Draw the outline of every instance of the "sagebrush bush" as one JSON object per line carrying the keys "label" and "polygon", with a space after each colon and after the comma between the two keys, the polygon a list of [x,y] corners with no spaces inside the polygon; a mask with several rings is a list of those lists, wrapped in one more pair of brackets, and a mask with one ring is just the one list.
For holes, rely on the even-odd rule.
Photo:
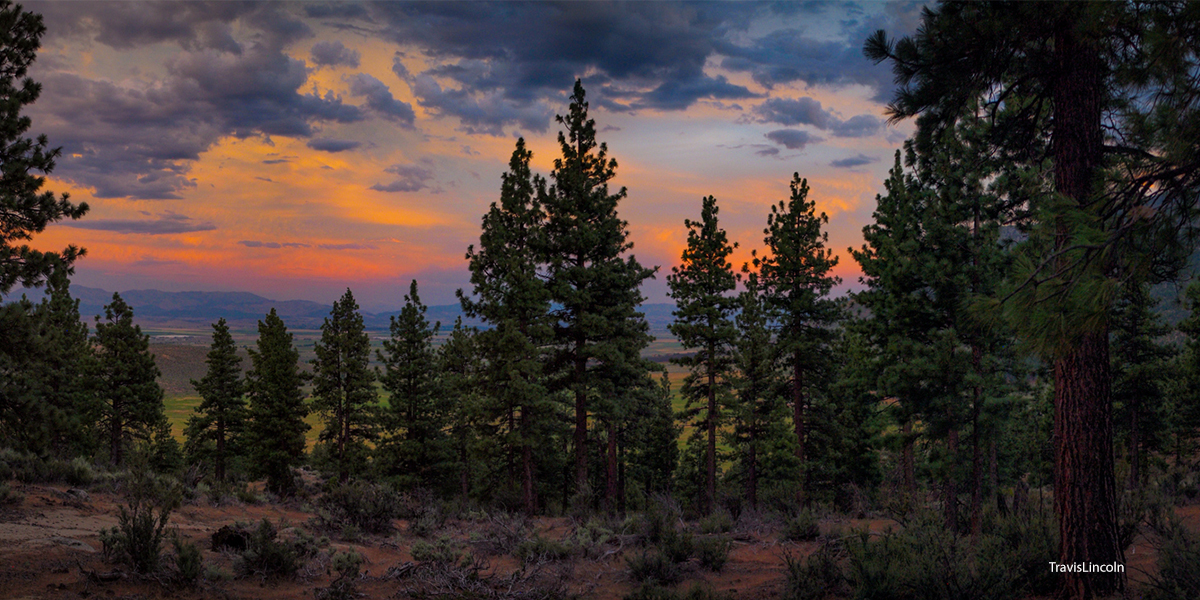
{"label": "sagebrush bush", "polygon": [[24,495],[18,491],[14,490],[5,482],[0,482],[0,507],[14,507],[21,504],[24,499]]}
{"label": "sagebrush bush", "polygon": [[676,563],[657,551],[643,551],[639,553],[631,553],[625,557],[630,577],[636,582],[661,585],[670,585],[679,581],[681,577],[680,570]]}
{"label": "sagebrush bush", "polygon": [[784,540],[789,541],[812,541],[817,539],[820,535],[819,524],[819,520],[816,514],[812,511],[808,509],[801,509],[786,519],[784,525],[782,533]]}
{"label": "sagebrush bush", "polygon": [[846,580],[839,562],[842,557],[838,547],[833,544],[823,544],[818,550],[806,557],[796,558],[789,554],[785,554],[786,577],[784,590],[782,596],[783,600],[824,600],[830,596],[839,597],[847,595]]}
{"label": "sagebrush bush", "polygon": [[127,564],[137,572],[143,574],[155,573],[159,570],[163,543],[171,509],[167,507],[160,507],[156,516],[153,505],[142,501],[135,501],[127,506],[119,506],[118,526],[100,531],[100,538],[105,558],[110,561]]}
{"label": "sagebrush bush", "polygon": [[1158,550],[1157,573],[1151,577],[1145,597],[1148,600],[1167,600],[1179,598],[1200,598],[1200,537],[1192,534],[1177,521],[1172,519],[1154,527],[1161,540]]}
{"label": "sagebrush bush", "polygon": [[197,544],[187,541],[176,535],[173,540],[174,551],[175,581],[181,585],[188,586],[194,586],[202,575],[204,569],[201,552]]}
{"label": "sagebrush bush", "polygon": [[318,520],[323,528],[336,531],[341,530],[348,525],[354,526],[361,532],[371,534],[386,534],[393,530],[393,521],[400,513],[400,499],[389,487],[362,481],[352,481],[337,486],[326,492],[318,501]]}
{"label": "sagebrush bush", "polygon": [[356,584],[364,558],[361,554],[353,550],[334,553],[331,559],[331,567],[338,575],[327,588],[317,588],[315,595],[320,600],[349,600],[359,597]]}
{"label": "sagebrush bush", "polygon": [[681,593],[665,587],[649,584],[643,584],[627,595],[623,596],[623,600],[731,600],[733,595],[717,592],[710,587],[697,583],[685,592]]}
{"label": "sagebrush bush", "polygon": [[693,535],[685,530],[679,530],[671,529],[664,532],[659,544],[659,548],[664,556],[675,563],[679,563],[686,562],[693,554],[695,550],[695,541]]}
{"label": "sagebrush bush", "polygon": [[414,542],[410,549],[410,554],[415,561],[439,564],[460,564],[468,562],[473,558],[462,543],[454,540],[447,536],[442,536],[432,542],[421,540]]}
{"label": "sagebrush bush", "polygon": [[704,534],[714,534],[727,533],[733,529],[734,521],[730,513],[724,510],[719,510],[706,517],[702,518],[699,524],[700,532]]}
{"label": "sagebrush bush", "polygon": [[264,517],[250,534],[247,540],[246,548],[242,551],[236,564],[240,575],[244,576],[277,577],[293,575],[300,567],[303,561],[316,553],[316,547],[310,535],[297,535],[295,539],[287,541],[278,539],[278,529]]}
{"label": "sagebrush bush", "polygon": [[568,558],[572,551],[571,546],[560,541],[545,538],[537,535],[518,544],[514,552],[514,556],[521,560],[523,564],[528,564],[549,561],[562,560]]}
{"label": "sagebrush bush", "polygon": [[702,567],[714,572],[720,572],[728,561],[731,547],[731,540],[726,536],[699,537],[694,545],[696,555]]}

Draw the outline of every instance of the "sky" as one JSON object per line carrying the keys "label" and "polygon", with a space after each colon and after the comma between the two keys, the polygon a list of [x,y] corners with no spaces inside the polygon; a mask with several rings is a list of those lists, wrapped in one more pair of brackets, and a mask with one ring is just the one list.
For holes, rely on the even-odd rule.
{"label": "sky", "polygon": [[759,248],[770,207],[787,198],[793,172],[807,178],[818,209],[830,216],[827,229],[843,291],[856,283],[860,272],[846,249],[859,246],[896,151],[913,130],[912,122],[888,124],[884,109],[894,89],[890,68],[862,57],[862,41],[876,29],[896,38],[916,31],[919,3],[546,3],[274,3],[208,2],[28,2],[25,8],[43,14],[47,32],[30,75],[43,85],[41,98],[26,109],[34,134],[44,134],[63,151],[45,186],[92,207],[82,220],[54,224],[33,240],[36,247],[55,250],[74,243],[88,250],[76,266],[75,284],[112,290],[247,291],[270,298],[332,302],[350,288],[365,311],[391,310],[401,306],[410,281],[416,278],[425,304],[451,304],[457,288],[470,288],[465,251],[479,239],[481,217],[498,198],[501,178],[518,137],[526,138],[535,171],[548,178],[558,151],[556,114],[565,114],[573,81],[582,79],[599,136],[619,165],[612,186],[628,188],[620,208],[640,263],[660,269],[643,290],[648,302],[667,302],[667,277],[686,243],[685,219],[698,219],[702,197],[714,194],[739,265]]}

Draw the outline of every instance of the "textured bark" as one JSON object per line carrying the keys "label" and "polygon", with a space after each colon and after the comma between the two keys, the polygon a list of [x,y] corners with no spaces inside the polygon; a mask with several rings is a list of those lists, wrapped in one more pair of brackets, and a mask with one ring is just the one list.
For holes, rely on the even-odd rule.
{"label": "textured bark", "polygon": [[520,424],[524,442],[521,449],[522,461],[522,484],[523,498],[526,514],[531,515],[535,514],[537,509],[537,498],[534,483],[533,453],[532,448],[528,441],[531,435],[532,423],[532,418],[528,411],[524,409],[521,411]]}
{"label": "textured bark", "polygon": [[217,428],[216,435],[216,455],[215,474],[218,481],[223,482],[225,481],[226,470],[225,465],[226,460],[225,439],[225,423],[224,418],[218,417],[216,421]]}
{"label": "textured bark", "polygon": [[[959,435],[956,427],[952,426],[948,434],[947,441],[948,457],[949,461],[943,486],[943,504],[945,525],[949,531],[958,531],[958,512],[957,508],[958,496],[958,488],[955,473],[955,466],[958,462]],[[950,419],[953,419],[952,411],[950,411]]]}
{"label": "textured bark", "polygon": [[[1061,534],[1060,563],[1125,563],[1117,534],[1116,487],[1113,466],[1113,438],[1107,325],[1096,330],[1083,332],[1054,360],[1055,504]],[[1052,99],[1054,110],[1052,145],[1057,190],[1083,207],[1090,201],[1094,176],[1102,158],[1101,104],[1104,91],[1103,66],[1097,46],[1080,38],[1069,18],[1057,24],[1054,53],[1056,68]],[[1060,579],[1060,597],[1082,600],[1110,595],[1124,588],[1124,575],[1103,573],[1065,573]],[[1062,250],[1071,242],[1065,223],[1061,218],[1057,225],[1055,247]],[[1065,256],[1059,263],[1060,270],[1067,263]]]}
{"label": "textured bark", "polygon": [[585,391],[581,388],[586,370],[586,358],[583,354],[583,340],[577,340],[575,346],[575,382],[578,387],[575,391],[575,429],[574,433],[576,493],[584,493],[588,487],[587,438],[587,400]]}
{"label": "textured bark", "polygon": [[757,498],[757,454],[756,441],[757,427],[752,423],[748,430],[749,451],[747,461],[746,497],[751,507],[757,509],[758,505]]}

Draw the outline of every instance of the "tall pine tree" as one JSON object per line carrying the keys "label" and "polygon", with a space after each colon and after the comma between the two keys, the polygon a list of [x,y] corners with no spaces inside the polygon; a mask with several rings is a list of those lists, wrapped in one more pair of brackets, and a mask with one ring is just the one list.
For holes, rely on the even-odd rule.
{"label": "tall pine tree", "polygon": [[352,475],[364,473],[368,465],[368,443],[377,438],[376,413],[377,393],[374,387],[375,375],[369,366],[370,343],[359,308],[351,292],[348,288],[342,298],[334,303],[330,316],[323,322],[321,339],[313,346],[316,356],[313,360],[313,408],[326,424],[318,439],[326,444],[332,464],[340,482],[346,483]]}
{"label": "tall pine tree", "polygon": [[166,421],[162,390],[157,381],[160,372],[149,349],[149,336],[141,332],[140,326],[133,324],[133,309],[115,292],[112,302],[105,306],[105,321],[97,316],[95,343],[96,359],[93,363],[92,381],[97,394],[103,404],[102,421],[107,432],[109,459],[113,465],[123,466],[126,451],[134,439],[149,442],[156,428]]}
{"label": "tall pine tree", "polygon": [[[237,349],[225,319],[221,318],[213,326],[213,339],[211,348],[206,358],[207,372],[201,380],[192,380],[191,384],[201,396],[201,403],[196,407],[194,416],[189,420],[186,430],[187,446],[192,459],[210,457],[213,462],[215,476],[218,481],[225,482],[228,462],[240,452],[240,434],[246,414],[245,388],[240,367],[241,359],[237,354]],[[207,451],[211,442],[211,454]]]}
{"label": "tall pine tree", "polygon": [[430,324],[425,317],[426,308],[419,296],[416,280],[411,283],[400,314],[390,319],[391,336],[376,355],[384,365],[378,376],[390,398],[386,421],[387,433],[377,452],[377,469],[403,487],[432,486],[449,459],[444,429],[446,422],[445,400],[440,396],[436,377],[437,360],[433,339],[441,323]]}
{"label": "tall pine tree", "polygon": [[737,332],[732,319],[736,306],[736,299],[733,294],[737,281],[728,258],[737,244],[730,245],[724,230],[719,227],[716,198],[709,196],[702,199],[701,217],[699,221],[684,220],[688,231],[688,244],[682,254],[680,266],[673,268],[668,280],[671,298],[675,300],[674,321],[667,327],[676,337],[685,351],[696,351],[692,355],[672,361],[690,370],[684,381],[683,393],[688,403],[688,410],[706,438],[705,449],[705,478],[702,507],[707,514],[715,507],[717,471],[717,431],[723,424],[720,405],[728,401],[732,363],[732,348]]}
{"label": "tall pine tree", "polygon": [[[840,312],[835,302],[828,297],[833,286],[839,284],[841,279],[829,273],[839,260],[825,246],[829,236],[820,229],[829,222],[826,214],[816,214],[815,201],[808,200],[808,183],[796,173],[790,185],[791,194],[789,199],[771,207],[764,240],[768,251],[759,262],[760,278],[766,303],[775,318],[777,347],[784,365],[790,372],[790,395],[796,442],[796,456],[802,470],[806,468],[806,411],[815,394],[822,393],[828,368],[829,345],[833,338],[832,326],[839,318]],[[803,496],[806,475],[801,472],[798,493]]]}
{"label": "tall pine tree", "polygon": [[623,414],[621,401],[600,404],[602,390],[624,370],[643,368],[638,353],[649,343],[648,324],[637,309],[643,299],[638,288],[644,280],[653,276],[654,269],[643,268],[631,254],[626,223],[617,216],[617,203],[627,195],[624,188],[610,194],[608,184],[615,175],[616,161],[608,158],[606,144],[596,142],[595,122],[588,117],[588,105],[582,83],[576,80],[567,115],[556,118],[567,129],[558,135],[562,156],[554,161],[553,182],[543,203],[546,213],[546,253],[548,284],[554,308],[555,351],[550,364],[558,373],[557,387],[570,393],[574,401],[575,493],[588,491],[588,415],[597,416],[607,430],[605,501],[614,508],[617,495],[615,433]]}
{"label": "tall pine tree", "polygon": [[307,377],[299,366],[299,353],[293,344],[293,337],[273,307],[264,320],[258,322],[259,335],[255,349],[248,350],[253,368],[246,374],[246,389],[249,402],[249,421],[245,429],[252,475],[266,476],[266,489],[275,494],[285,496],[296,491],[292,468],[302,463],[306,445],[305,435],[310,427],[304,420],[309,413],[301,387]]}
{"label": "tall pine tree", "polygon": [[[990,146],[1008,162],[1037,172],[1050,157],[1049,190],[1026,198],[1037,217],[1003,307],[1054,368],[1055,505],[1061,534],[1060,562],[1108,564],[1124,560],[1117,529],[1117,498],[1113,467],[1108,313],[1118,287],[1113,275],[1151,267],[1155,275],[1170,275],[1188,254],[1180,230],[1192,230],[1199,182],[1200,84],[1185,72],[1200,56],[1200,38],[1194,26],[1200,10],[1193,2],[1053,4],[948,2],[924,13],[918,35],[892,43],[881,30],[866,41],[865,54],[876,61],[891,60],[900,87],[889,109],[894,120],[918,115],[917,152],[935,154],[943,132],[981,112],[996,125]],[[1061,578],[1061,596],[1080,598],[1108,595],[1124,587],[1122,575],[1069,573]]]}
{"label": "tall pine tree", "polygon": [[532,156],[523,139],[518,140],[509,164],[509,171],[503,174],[499,203],[493,203],[483,219],[479,250],[468,249],[474,296],[459,295],[465,313],[482,319],[492,326],[475,336],[486,359],[485,382],[495,400],[493,419],[507,423],[510,456],[517,451],[520,455],[521,495],[526,512],[532,514],[538,508],[534,446],[544,445],[556,407],[554,399],[547,391],[542,354],[554,335],[550,325],[550,293],[539,273],[544,247],[544,212],[540,201],[545,195],[545,180],[532,174],[529,164]]}

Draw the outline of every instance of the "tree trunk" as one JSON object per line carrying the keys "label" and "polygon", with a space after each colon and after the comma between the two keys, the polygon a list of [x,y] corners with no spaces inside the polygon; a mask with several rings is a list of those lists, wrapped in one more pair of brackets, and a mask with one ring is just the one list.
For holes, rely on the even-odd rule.
{"label": "tree trunk", "polygon": [[608,511],[612,512],[617,509],[618,484],[617,461],[617,434],[616,425],[610,421],[607,428],[606,467],[606,478],[605,505]]}
{"label": "tree trunk", "polygon": [[[958,496],[957,480],[955,472],[958,461],[959,434],[957,428],[952,424],[947,436],[947,446],[949,463],[947,467],[943,488],[944,518],[947,529],[954,532],[958,532],[958,512],[957,508]],[[952,411],[948,411],[949,418],[953,421]]]}
{"label": "tree trunk", "polygon": [[122,408],[120,400],[114,398],[112,401],[112,414],[110,422],[110,459],[115,467],[119,467],[123,465],[123,446],[122,442],[123,434],[123,425],[121,417]]}
{"label": "tree trunk", "polygon": [[532,423],[532,418],[527,409],[523,408],[521,412],[520,422],[522,437],[522,478],[523,498],[526,514],[531,515],[535,514],[537,509],[537,501],[534,483],[533,452],[530,443]]}
{"label": "tree trunk", "polygon": [[1140,425],[1139,420],[1140,400],[1136,393],[1130,400],[1130,439],[1129,444],[1130,458],[1129,489],[1134,490],[1140,489],[1141,478],[1140,473],[1141,454],[1140,449],[1141,445],[1139,427]]}
{"label": "tree trunk", "polygon": [[[1116,484],[1114,479],[1108,336],[1106,324],[1073,338],[1054,361],[1055,397],[1055,506],[1061,534],[1060,563],[1081,563],[1110,564],[1124,562],[1117,534]],[[1058,22],[1054,42],[1055,73],[1051,74],[1054,112],[1052,147],[1057,191],[1084,207],[1090,202],[1094,175],[1102,159],[1101,103],[1104,89],[1103,64],[1096,44],[1081,38],[1070,18]],[[1060,580],[1060,595],[1065,598],[1084,599],[1110,595],[1124,588],[1124,575],[1113,573],[1065,573]],[[1072,242],[1064,218],[1058,218],[1054,249],[1061,250]],[[1064,272],[1069,259],[1063,256],[1055,267]]]}
{"label": "tree trunk", "polygon": [[583,340],[577,340],[575,346],[575,362],[574,366],[575,374],[574,379],[576,387],[575,394],[575,429],[574,434],[575,456],[576,493],[584,493],[588,487],[587,427],[587,400],[583,384],[584,377],[586,370],[586,359],[583,355]]}
{"label": "tree trunk", "polygon": [[902,432],[904,439],[902,450],[902,474],[904,490],[908,497],[909,501],[913,500],[916,493],[914,449],[914,440],[912,434],[912,421],[910,417],[902,426]]}
{"label": "tree trunk", "polygon": [[217,428],[216,443],[216,463],[215,467],[217,480],[223,483],[225,480],[225,425],[224,418],[218,417],[216,421]]}
{"label": "tree trunk", "polygon": [[715,506],[716,454],[716,442],[717,402],[715,385],[716,375],[713,363],[714,349],[710,344],[708,356],[709,360],[707,378],[708,382],[707,415],[706,423],[707,435],[706,461],[705,501],[704,510],[705,514],[711,513]]}
{"label": "tree trunk", "polygon": [[751,421],[748,430],[748,446],[747,473],[746,492],[748,501],[751,507],[757,509],[758,505],[757,500],[757,450],[756,446],[757,442],[757,415],[751,412]]}
{"label": "tree trunk", "polygon": [[[980,385],[976,384],[973,390],[972,421],[972,478],[971,533],[972,537],[977,540],[981,532],[982,522],[983,479],[982,437],[980,430],[980,423],[982,392]],[[976,342],[972,347],[972,363],[977,376],[981,376],[982,348]]]}
{"label": "tree trunk", "polygon": [[793,355],[793,366],[792,395],[794,414],[794,426],[797,443],[795,454],[799,463],[800,473],[796,495],[799,502],[803,503],[806,482],[805,445],[805,401],[803,391],[803,371],[800,363],[801,359],[800,351],[795,351]]}

